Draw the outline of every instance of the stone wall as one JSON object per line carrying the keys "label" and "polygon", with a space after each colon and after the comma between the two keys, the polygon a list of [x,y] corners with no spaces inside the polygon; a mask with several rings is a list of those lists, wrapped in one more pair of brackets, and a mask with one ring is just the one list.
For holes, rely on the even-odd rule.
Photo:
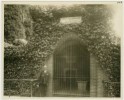
{"label": "stone wall", "polygon": [[101,67],[99,63],[93,55],[90,55],[90,96],[93,97],[103,97],[104,95],[103,80],[108,80],[107,77],[106,73],[104,71]]}
{"label": "stone wall", "polygon": [[97,64],[97,97],[103,97],[104,95],[104,91],[103,82],[104,80],[108,80],[108,79],[107,75],[98,63]]}
{"label": "stone wall", "polygon": [[[104,93],[103,89],[104,91],[103,87],[103,85],[102,81],[107,79],[107,77],[105,73],[100,66],[98,62],[94,56],[90,54],[90,97],[102,97],[104,96],[103,91]],[[48,69],[50,73],[50,78],[47,91],[47,96],[52,96],[53,84],[53,54],[48,60],[46,63],[46,64],[48,67]]]}
{"label": "stone wall", "polygon": [[49,83],[48,82],[47,95],[48,97],[52,96],[53,86],[52,88],[53,82],[53,55],[51,55],[48,60],[47,59],[46,65],[48,68],[49,73],[50,71]]}
{"label": "stone wall", "polygon": [[96,60],[93,55],[90,54],[90,97],[96,97],[97,95],[97,69]]}

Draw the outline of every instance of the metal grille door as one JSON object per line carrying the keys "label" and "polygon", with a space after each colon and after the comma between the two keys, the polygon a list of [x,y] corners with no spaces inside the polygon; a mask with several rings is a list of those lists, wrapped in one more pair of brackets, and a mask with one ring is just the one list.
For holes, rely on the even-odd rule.
{"label": "metal grille door", "polygon": [[56,96],[89,96],[89,87],[90,81],[89,62],[89,54],[87,50],[79,43],[75,43],[71,41],[69,41],[63,48],[59,48],[58,51],[55,52],[54,57],[53,78],[53,95]]}

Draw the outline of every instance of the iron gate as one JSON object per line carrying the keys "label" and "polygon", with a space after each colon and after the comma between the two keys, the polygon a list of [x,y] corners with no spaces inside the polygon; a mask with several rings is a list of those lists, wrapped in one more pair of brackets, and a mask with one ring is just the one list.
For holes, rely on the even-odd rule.
{"label": "iron gate", "polygon": [[65,47],[60,48],[55,52],[54,57],[53,77],[53,95],[56,96],[89,96],[90,78],[90,74],[89,67],[90,69],[89,60],[89,54],[87,50],[81,44],[77,42],[78,43],[71,42],[73,41],[68,41],[66,45],[63,46]]}

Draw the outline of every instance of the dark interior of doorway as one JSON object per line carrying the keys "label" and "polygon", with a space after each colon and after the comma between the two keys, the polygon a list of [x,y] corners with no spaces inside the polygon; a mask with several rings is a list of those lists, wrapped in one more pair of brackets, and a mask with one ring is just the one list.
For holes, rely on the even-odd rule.
{"label": "dark interior of doorway", "polygon": [[86,46],[85,47],[79,39],[71,39],[71,38],[63,42],[57,49],[54,54],[54,59],[53,76],[53,95],[56,96],[89,96],[90,82],[90,56]]}

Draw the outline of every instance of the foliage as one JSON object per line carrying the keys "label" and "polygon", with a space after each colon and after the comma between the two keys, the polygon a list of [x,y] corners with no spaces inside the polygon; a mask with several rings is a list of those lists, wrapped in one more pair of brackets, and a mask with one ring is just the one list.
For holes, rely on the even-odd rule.
{"label": "foliage", "polygon": [[[14,39],[22,38],[24,39],[26,38],[26,34],[30,34],[29,33],[28,31],[31,26],[30,27],[31,20],[30,22],[29,12],[27,8],[27,6],[21,5],[4,5],[4,28],[5,26],[4,31],[4,35],[6,42],[13,43]],[[25,25],[25,23],[28,23],[28,25]]]}
{"label": "foliage", "polygon": [[[31,19],[26,20],[22,25],[26,31],[27,28],[27,34],[25,31],[25,33],[28,38],[28,44],[25,46],[21,46],[15,47],[5,48],[4,55],[5,55],[4,59],[5,63],[5,71],[4,69],[5,78],[10,78],[8,79],[17,78],[37,78],[38,74],[36,73],[40,73],[40,69],[44,66],[45,62],[54,51],[58,42],[63,36],[66,33],[74,32],[73,33],[78,35],[81,40],[85,42],[85,43],[88,47],[88,49],[92,54],[96,56],[98,61],[100,62],[101,66],[110,77],[109,76],[110,81],[115,81],[120,82],[120,44],[116,44],[112,43],[113,39],[111,35],[112,31],[110,26],[111,18],[111,10],[109,10],[106,6],[102,5],[96,5],[92,6],[86,5],[82,7],[82,6],[83,5],[79,6],[76,5],[69,8],[67,7],[55,8],[57,7],[48,7],[30,6],[29,5],[28,10],[30,13]],[[73,16],[75,15],[82,16],[82,23],[77,25],[78,24],[66,25],[62,25],[58,23],[60,18],[63,17]],[[9,16],[5,18],[5,36],[8,36],[4,38],[8,39],[9,38],[8,32],[9,33],[14,33],[12,32],[10,31],[8,27],[11,27],[11,25],[7,26],[8,22]],[[18,28],[13,25],[15,24],[12,24],[12,27],[14,27],[13,31],[16,32],[16,29],[20,29],[20,27]],[[16,12],[15,12],[14,16],[17,15],[16,18],[17,20],[19,17],[18,11]],[[21,22],[16,21],[19,26]],[[14,23],[12,19],[10,19],[10,22]],[[8,6],[8,8],[12,6],[13,8],[14,5]],[[12,36],[16,36],[17,35],[13,34]],[[16,33],[20,34],[19,32]],[[7,12],[6,9],[5,12]],[[5,16],[7,15],[6,13]]]}
{"label": "foliage", "polygon": [[5,90],[4,95],[15,96],[26,96],[27,97],[28,96],[29,97],[33,95],[33,91],[31,90],[33,90],[37,87],[35,86],[39,83],[37,81],[27,80],[5,80],[4,83],[5,83],[4,87],[5,85],[4,92]]}
{"label": "foliage", "polygon": [[104,93],[105,97],[120,97],[120,83],[118,82],[104,82],[104,86],[105,90],[104,88]]}

